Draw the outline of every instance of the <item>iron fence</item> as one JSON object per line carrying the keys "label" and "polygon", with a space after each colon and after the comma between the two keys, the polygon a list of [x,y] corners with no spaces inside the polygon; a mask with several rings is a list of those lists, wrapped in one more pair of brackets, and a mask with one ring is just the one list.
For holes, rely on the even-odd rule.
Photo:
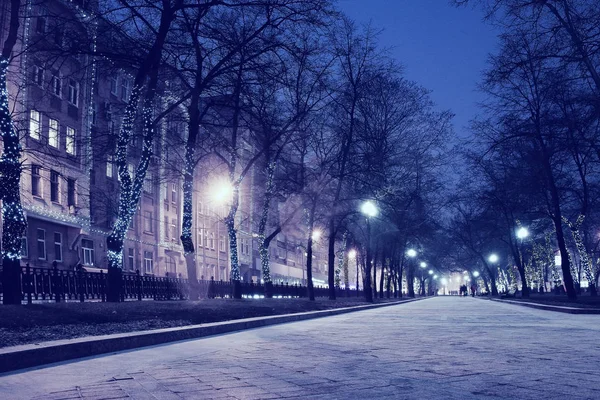
{"label": "iron fence", "polygon": [[[82,269],[75,271],[68,271],[56,269],[34,268],[27,266],[21,269],[20,289],[23,302],[31,304],[32,302],[91,301],[106,301],[107,274],[102,272],[89,272]],[[133,273],[121,273],[121,301],[146,300],[189,300],[190,284],[187,278],[144,276],[137,271]],[[212,278],[208,280],[198,280],[195,287],[201,298],[228,298],[232,296],[234,284],[230,281],[216,281]],[[272,285],[272,293],[274,298],[301,298],[307,296],[307,286],[280,282]],[[263,297],[265,293],[265,286],[261,283],[251,282],[241,282],[242,298],[256,298]],[[362,296],[364,292],[350,289],[336,288],[336,297],[357,297]],[[329,297],[329,291],[328,287],[314,286],[314,297]],[[0,299],[3,292],[0,281]]]}

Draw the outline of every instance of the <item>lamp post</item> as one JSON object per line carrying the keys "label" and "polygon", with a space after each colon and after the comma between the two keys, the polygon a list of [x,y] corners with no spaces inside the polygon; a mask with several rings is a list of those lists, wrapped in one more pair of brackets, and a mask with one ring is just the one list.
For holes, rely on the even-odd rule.
{"label": "lamp post", "polygon": [[523,244],[525,239],[529,236],[529,230],[525,227],[520,227],[516,232],[516,236],[519,240],[518,248],[520,267],[522,271],[520,271],[521,276],[522,290],[522,297],[529,297],[529,288],[527,282],[523,273],[525,270],[525,259],[523,249]]}
{"label": "lamp post", "polygon": [[426,292],[425,287],[426,276],[424,274],[424,269],[427,268],[427,263],[422,261],[419,265],[421,269],[420,272],[421,283],[420,288],[420,295],[422,296],[426,296]]}
{"label": "lamp post", "polygon": [[369,201],[365,201],[361,207],[361,212],[365,215],[366,219],[367,227],[367,245],[366,260],[365,283],[364,287],[365,295],[365,300],[368,302],[373,302],[373,295],[371,285],[371,281],[370,272],[372,255],[371,244],[371,238],[370,219],[376,216],[378,212],[377,208],[373,202]]}
{"label": "lamp post", "polygon": [[[412,265],[411,263],[410,267],[407,272],[407,276],[408,296],[413,298],[415,297],[414,288],[414,272],[412,269]],[[406,251],[406,255],[410,258],[413,259],[417,256],[417,251],[411,248]]]}

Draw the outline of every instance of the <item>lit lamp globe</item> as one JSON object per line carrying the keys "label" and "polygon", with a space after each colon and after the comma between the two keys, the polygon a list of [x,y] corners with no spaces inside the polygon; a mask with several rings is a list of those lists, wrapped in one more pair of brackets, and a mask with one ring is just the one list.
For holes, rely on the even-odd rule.
{"label": "lit lamp globe", "polygon": [[374,203],[370,201],[366,201],[362,204],[361,208],[361,212],[368,217],[374,217],[378,214],[378,210]]}
{"label": "lit lamp globe", "polygon": [[516,235],[518,236],[516,237],[522,240],[529,236],[529,232],[527,228],[523,227],[520,227],[517,231]]}
{"label": "lit lamp globe", "polygon": [[427,266],[428,265],[424,262],[421,262],[420,265],[421,268],[426,268]]}
{"label": "lit lamp globe", "polygon": [[231,198],[233,191],[232,185],[228,182],[223,180],[223,181],[216,183],[213,192],[213,197],[215,201],[219,202],[223,202]]}
{"label": "lit lamp globe", "polygon": [[353,258],[355,258],[357,253],[355,249],[351,249],[348,253],[348,257],[352,259]]}
{"label": "lit lamp globe", "polygon": [[313,241],[318,241],[320,238],[322,234],[321,230],[317,229],[314,229],[311,237]]}
{"label": "lit lamp globe", "polygon": [[433,270],[430,270],[428,271],[429,275],[433,275],[434,271],[433,273]]}
{"label": "lit lamp globe", "polygon": [[412,249],[408,249],[406,253],[408,257],[412,258],[416,257],[417,253],[416,250]]}
{"label": "lit lamp globe", "polygon": [[479,277],[480,273],[478,271],[474,271],[473,274],[474,277]]}
{"label": "lit lamp globe", "polygon": [[489,262],[494,263],[498,262],[499,259],[497,255],[495,254],[491,254],[489,257]]}

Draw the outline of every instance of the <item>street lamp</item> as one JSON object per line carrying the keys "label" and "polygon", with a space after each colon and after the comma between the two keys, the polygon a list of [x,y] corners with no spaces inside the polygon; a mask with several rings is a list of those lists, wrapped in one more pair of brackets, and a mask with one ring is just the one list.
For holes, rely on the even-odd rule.
{"label": "street lamp", "polygon": [[370,201],[366,201],[362,204],[361,208],[361,212],[367,216],[368,217],[374,217],[378,214],[378,210],[374,203]]}
{"label": "street lamp", "polygon": [[216,183],[213,192],[213,197],[215,201],[219,202],[223,202],[231,198],[233,192],[233,188],[230,182],[223,180]]}
{"label": "street lamp", "polygon": [[517,237],[518,238],[522,240],[529,236],[529,232],[527,228],[523,227],[520,227],[517,231],[516,233]]}
{"label": "street lamp", "polygon": [[498,256],[494,253],[490,255],[488,259],[490,261],[488,262],[494,263],[498,262],[499,259]]}
{"label": "street lamp", "polygon": [[421,262],[420,265],[421,268],[426,268],[427,266],[428,265],[424,262]]}
{"label": "street lamp", "polygon": [[474,277],[479,277],[480,273],[478,271],[474,271],[473,274]]}
{"label": "street lamp", "polygon": [[429,275],[433,275],[434,271],[433,273],[433,270],[430,270],[428,271]]}
{"label": "street lamp", "polygon": [[365,201],[361,207],[361,212],[366,216],[367,230],[367,237],[366,272],[364,289],[365,293],[365,298],[367,302],[372,302],[373,300],[370,277],[370,271],[372,255],[371,246],[371,236],[370,219],[376,216],[378,212],[377,208],[373,202],[369,201]]}
{"label": "street lamp", "polygon": [[412,249],[408,249],[406,253],[408,257],[412,258],[416,257],[417,253],[416,250],[415,250],[411,248]]}
{"label": "street lamp", "polygon": [[314,229],[312,235],[312,240],[314,241],[318,241],[320,238],[322,234],[322,231],[319,229]]}

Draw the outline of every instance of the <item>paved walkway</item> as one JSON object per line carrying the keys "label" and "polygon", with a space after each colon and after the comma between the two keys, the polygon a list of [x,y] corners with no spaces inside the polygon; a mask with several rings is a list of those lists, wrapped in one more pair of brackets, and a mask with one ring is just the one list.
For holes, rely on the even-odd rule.
{"label": "paved walkway", "polygon": [[417,399],[600,399],[600,315],[571,315],[531,309],[471,298],[439,297],[402,305],[276,326],[65,363],[46,368],[0,376],[0,399],[6,399],[158,399]]}

